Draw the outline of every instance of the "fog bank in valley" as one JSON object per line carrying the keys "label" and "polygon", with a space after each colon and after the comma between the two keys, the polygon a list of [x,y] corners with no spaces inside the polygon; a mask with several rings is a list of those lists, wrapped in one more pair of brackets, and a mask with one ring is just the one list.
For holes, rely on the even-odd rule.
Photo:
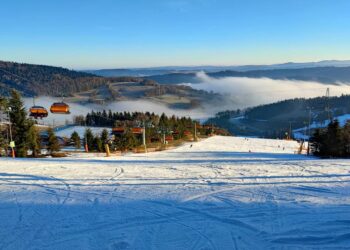
{"label": "fog bank in valley", "polygon": [[268,78],[258,78],[236,77],[214,78],[210,77],[202,71],[196,75],[201,81],[201,83],[187,83],[186,85],[191,86],[192,88],[216,92],[224,95],[225,97],[223,107],[231,109],[251,107],[258,105],[271,103],[287,99],[296,98],[309,98],[321,96],[324,96],[327,88],[330,88],[331,95],[336,96],[343,94],[350,94],[350,86],[345,84],[340,84],[329,85],[317,82],[285,80],[276,80]]}
{"label": "fog bank in valley", "polygon": [[[90,103],[88,104],[71,103],[67,102],[70,106],[71,114],[66,115],[58,114],[52,114],[49,110],[52,103],[62,101],[58,98],[49,97],[45,96],[35,98],[35,105],[42,106],[46,108],[49,112],[48,117],[43,119],[38,119],[40,124],[51,125],[53,124],[58,125],[62,125],[66,123],[66,121],[73,121],[74,116],[81,115],[85,115],[89,112],[93,111],[111,110],[114,112],[132,112],[136,111],[143,112],[153,112],[160,115],[163,113],[167,114],[169,116],[174,115],[182,117],[183,116],[190,116],[195,119],[204,119],[211,115],[215,114],[216,110],[210,111],[203,108],[198,108],[189,110],[179,109],[172,109],[163,104],[151,101],[141,100],[134,100],[126,101],[114,102],[104,105]],[[33,104],[33,98],[24,98],[25,105],[28,110]]]}
{"label": "fog bank in valley", "polygon": [[[49,124],[62,125],[68,121],[72,121],[74,116],[81,115],[85,115],[89,112],[93,111],[111,110],[114,112],[132,112],[136,111],[145,112],[149,111],[154,113],[181,116],[190,116],[195,119],[204,120],[209,117],[220,111],[227,110],[240,109],[274,102],[292,98],[308,98],[320,96],[324,96],[327,88],[330,88],[331,95],[338,96],[342,94],[350,94],[350,86],[343,84],[328,85],[316,82],[284,80],[275,80],[267,78],[256,78],[236,77],[214,78],[210,77],[201,71],[197,76],[202,83],[185,83],[192,88],[220,93],[224,97],[214,106],[209,100],[200,107],[191,110],[185,109],[174,109],[170,108],[164,104],[148,100],[134,100],[114,102],[104,105],[95,104],[91,103],[89,104],[69,103],[71,110],[71,114],[67,115],[51,114],[46,118],[38,122],[47,125]],[[48,97],[43,96],[35,99],[35,104],[44,107],[49,110],[52,103],[62,101],[58,98]],[[33,99],[29,98],[24,98],[25,106],[29,109],[33,104]]]}

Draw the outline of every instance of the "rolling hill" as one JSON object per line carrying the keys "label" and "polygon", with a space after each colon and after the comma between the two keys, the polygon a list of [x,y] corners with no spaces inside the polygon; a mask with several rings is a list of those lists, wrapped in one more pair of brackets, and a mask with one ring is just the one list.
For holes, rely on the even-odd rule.
{"label": "rolling hill", "polygon": [[94,75],[89,73],[76,71],[63,68],[41,65],[26,64],[0,61],[0,95],[8,95],[12,88],[17,90],[24,96],[30,97],[39,96],[46,96],[67,97],[66,100],[70,102],[85,103],[103,103],[115,101],[138,100],[149,100],[165,104],[171,108],[187,109],[201,106],[204,102],[220,100],[220,94],[211,93],[201,90],[195,90],[188,86],[172,85],[164,84],[160,85],[156,81],[135,77],[103,77]]}
{"label": "rolling hill", "polygon": [[320,97],[307,99],[303,98],[291,99],[265,105],[249,108],[245,110],[230,110],[218,113],[217,113],[215,117],[209,119],[207,123],[211,123],[224,128],[237,135],[256,136],[260,136],[276,138],[277,137],[281,138],[285,136],[285,133],[290,131],[290,129],[296,129],[306,127],[310,118],[310,123],[315,123],[322,124],[328,120],[328,114],[332,117],[339,117],[350,113],[350,95],[344,95],[339,97],[330,97],[328,100],[330,109],[330,113],[326,111],[326,101],[325,97]]}
{"label": "rolling hill", "polygon": [[59,67],[55,67],[43,65],[38,65],[17,63],[0,61],[0,83],[1,89],[0,94],[7,95],[10,89],[16,89],[26,96],[41,95],[70,95],[73,93],[90,89],[100,86],[107,81],[107,79],[83,72],[79,72]]}

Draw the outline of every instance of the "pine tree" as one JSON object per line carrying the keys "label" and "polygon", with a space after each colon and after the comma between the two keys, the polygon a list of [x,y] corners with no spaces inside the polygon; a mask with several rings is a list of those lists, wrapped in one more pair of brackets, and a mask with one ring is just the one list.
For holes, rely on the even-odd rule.
{"label": "pine tree", "polygon": [[3,150],[6,151],[6,142],[4,137],[3,136],[2,132],[2,128],[0,125],[0,157]]}
{"label": "pine tree", "polygon": [[316,129],[314,134],[313,135],[310,139],[309,144],[310,142],[310,149],[312,154],[320,156],[323,154],[324,154],[324,137],[323,133],[320,129]]}
{"label": "pine tree", "polygon": [[128,129],[122,136],[115,141],[115,145],[117,149],[123,151],[132,149],[139,145],[138,141],[134,134],[132,133],[130,129]]}
{"label": "pine tree", "polygon": [[343,130],[343,137],[344,155],[345,157],[349,157],[350,155],[350,121],[347,121],[347,122],[344,127]]}
{"label": "pine tree", "polygon": [[48,149],[50,153],[56,152],[60,150],[60,145],[58,140],[55,134],[53,129],[51,128],[49,128],[47,132],[48,132]]}
{"label": "pine tree", "polygon": [[104,151],[103,146],[103,144],[101,138],[99,136],[95,136],[93,142],[94,149],[99,152],[103,152]]}
{"label": "pine tree", "polygon": [[27,135],[27,139],[28,147],[32,152],[32,156],[35,157],[37,157],[40,152],[41,146],[41,141],[40,136],[38,130],[34,127],[36,126],[31,126],[28,131]]}
{"label": "pine tree", "polygon": [[73,143],[75,147],[75,148],[80,149],[81,147],[81,140],[79,135],[75,130],[71,135],[71,140]]}
{"label": "pine tree", "polygon": [[350,127],[348,124],[345,128],[341,128],[338,121],[334,120],[335,121],[330,122],[327,128],[322,130],[317,128],[314,134],[310,139],[311,149],[312,153],[318,156],[325,157],[342,157],[346,156],[349,149],[350,135],[349,131]]}
{"label": "pine tree", "polygon": [[344,149],[342,137],[342,130],[339,124],[338,120],[334,120],[328,125],[327,130],[327,134],[325,142],[325,146],[326,156],[339,157],[343,156],[343,149]]}
{"label": "pine tree", "polygon": [[25,109],[24,104],[18,91],[12,91],[11,96],[9,100],[8,105],[10,117],[10,121],[12,125],[12,131],[13,139],[15,142],[16,149],[16,153],[18,157],[23,157],[27,156],[28,145],[27,136],[28,132],[34,124],[31,119],[27,119],[27,113]]}
{"label": "pine tree", "polygon": [[89,149],[90,150],[94,149],[94,136],[90,128],[87,128],[85,131],[84,140],[86,144],[87,142],[87,145]]}
{"label": "pine tree", "polygon": [[109,133],[107,129],[103,129],[102,133],[101,134],[101,139],[104,144],[107,143],[109,135]]}
{"label": "pine tree", "polygon": [[103,152],[105,152],[105,149],[104,145],[108,143],[108,141],[109,133],[107,129],[103,129],[103,130],[101,134],[101,140],[102,144]]}
{"label": "pine tree", "polygon": [[[1,157],[1,152],[4,150],[6,154],[7,147],[6,142],[4,135],[4,130],[7,128],[4,126],[0,125],[0,155]],[[7,99],[4,97],[0,96],[0,113],[5,111],[7,104]]]}
{"label": "pine tree", "polygon": [[0,110],[4,110],[6,108],[7,104],[7,99],[4,97],[0,96]]}

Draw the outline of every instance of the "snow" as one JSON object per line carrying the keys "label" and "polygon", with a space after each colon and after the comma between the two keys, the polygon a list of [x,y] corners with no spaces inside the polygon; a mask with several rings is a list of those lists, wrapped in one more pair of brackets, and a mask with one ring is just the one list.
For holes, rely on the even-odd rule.
{"label": "snow", "polygon": [[[307,133],[308,129],[308,127],[301,127],[303,128],[294,129],[293,132],[294,138],[299,139],[309,139],[309,137],[308,135],[304,135]],[[310,125],[310,129],[323,128],[327,127],[329,123],[329,120],[324,120],[326,121],[318,122],[314,122],[311,124]],[[350,114],[345,114],[343,115],[334,117],[335,120],[336,118],[339,122],[339,126],[344,126],[349,119],[350,121]]]}
{"label": "snow", "polygon": [[350,171],[349,159],[325,160],[294,154],[300,145],[294,141],[289,141],[217,136],[196,143],[188,144],[172,150],[145,154],[129,154],[107,158],[100,154],[88,154],[80,153],[67,158],[33,159],[16,159],[0,158],[0,249],[282,249],[350,249]]}
{"label": "snow", "polygon": [[340,126],[344,126],[349,119],[350,121],[350,114],[346,114],[342,115],[334,118],[337,119],[339,121],[340,125]]}

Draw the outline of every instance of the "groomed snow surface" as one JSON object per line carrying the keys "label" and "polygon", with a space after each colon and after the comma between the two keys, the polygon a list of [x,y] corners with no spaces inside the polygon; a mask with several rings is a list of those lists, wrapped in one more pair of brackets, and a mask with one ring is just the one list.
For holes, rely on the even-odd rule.
{"label": "groomed snow surface", "polygon": [[62,159],[10,159],[0,158],[0,249],[207,249],[350,249],[350,165],[348,160],[322,160],[293,153],[299,149],[296,142],[286,141],[224,137],[217,136],[172,150],[146,154],[131,154],[107,158],[93,154],[83,154]]}

